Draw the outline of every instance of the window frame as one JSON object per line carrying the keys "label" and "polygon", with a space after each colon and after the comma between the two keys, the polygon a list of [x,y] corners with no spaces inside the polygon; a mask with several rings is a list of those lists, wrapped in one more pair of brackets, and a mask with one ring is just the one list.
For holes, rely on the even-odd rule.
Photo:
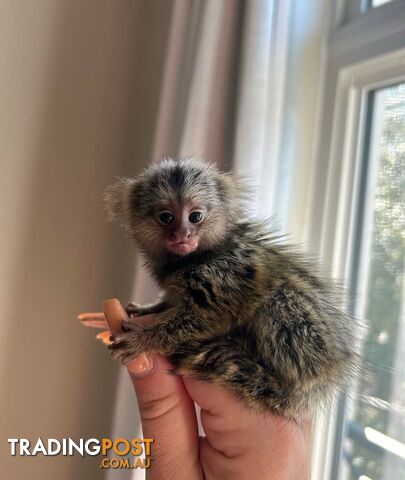
{"label": "window frame", "polygon": [[[355,246],[359,217],[359,190],[364,182],[362,175],[365,158],[364,141],[366,135],[369,95],[373,91],[405,80],[405,0],[397,0],[348,19],[344,15],[346,2],[340,2],[332,7],[329,32],[325,42],[322,79],[323,87],[319,97],[320,108],[318,112],[315,167],[310,189],[311,199],[307,215],[306,243],[311,246],[311,250],[319,255],[325,264],[330,265],[333,276],[340,279],[350,278],[354,262]],[[340,450],[339,437],[343,435],[344,399],[332,412],[326,413],[317,419],[313,444],[313,480],[336,480]],[[364,268],[364,257],[358,268]],[[366,195],[371,195],[370,183]]]}
{"label": "window frame", "polygon": [[348,0],[344,2],[343,14],[345,22],[349,22],[364,15],[366,12],[371,11],[379,10],[379,14],[381,14],[381,9],[385,9],[390,4],[396,3],[401,0],[392,0],[385,4],[379,6],[373,7],[372,4],[372,0]]}

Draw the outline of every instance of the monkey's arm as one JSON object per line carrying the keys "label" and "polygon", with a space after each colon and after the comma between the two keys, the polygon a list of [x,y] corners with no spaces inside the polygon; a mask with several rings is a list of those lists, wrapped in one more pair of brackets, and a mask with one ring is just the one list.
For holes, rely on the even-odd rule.
{"label": "monkey's arm", "polygon": [[132,315],[139,316],[151,314],[157,314],[162,312],[170,307],[169,302],[163,298],[152,304],[143,305],[137,304],[132,302],[127,305],[125,309],[126,313],[130,316]]}
{"label": "monkey's arm", "polygon": [[142,326],[135,322],[127,322],[123,327],[128,331],[116,336],[113,342],[109,347],[112,352],[113,358],[119,359],[125,364],[129,363],[131,359],[147,351],[156,351],[164,355],[172,353],[179,344],[199,337],[201,338],[215,329],[214,322],[212,322],[211,328],[207,328],[207,320],[202,321],[200,315],[195,311],[186,307],[176,308],[172,307],[157,315],[155,321],[152,325]]}
{"label": "monkey's arm", "polygon": [[173,304],[169,299],[166,291],[162,291],[159,295],[156,301],[148,304],[143,305],[131,302],[127,305],[125,309],[126,313],[130,316],[139,316],[153,314],[158,314],[171,307]]}

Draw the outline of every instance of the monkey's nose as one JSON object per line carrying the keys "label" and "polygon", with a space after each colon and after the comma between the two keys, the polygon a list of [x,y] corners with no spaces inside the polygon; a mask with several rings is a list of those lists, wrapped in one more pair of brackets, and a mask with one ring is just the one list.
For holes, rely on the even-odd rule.
{"label": "monkey's nose", "polygon": [[180,231],[173,231],[171,235],[171,239],[177,241],[182,241],[187,240],[191,238],[191,233],[190,231],[186,231],[182,230]]}

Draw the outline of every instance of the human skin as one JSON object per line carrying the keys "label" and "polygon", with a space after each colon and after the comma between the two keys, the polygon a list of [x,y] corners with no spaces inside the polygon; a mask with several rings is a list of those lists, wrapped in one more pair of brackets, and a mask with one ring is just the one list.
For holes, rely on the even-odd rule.
{"label": "human skin", "polygon": [[[153,463],[147,474],[148,480],[192,480],[197,479],[220,480],[309,480],[311,456],[311,421],[293,422],[269,412],[258,412],[246,406],[228,390],[219,385],[185,377],[169,374],[170,365],[167,360],[156,354],[144,354],[130,362],[127,368],[136,392],[144,438],[153,438]],[[201,408],[201,424],[205,433],[204,437],[199,437],[195,403]],[[122,307],[107,313],[117,320],[122,313]],[[145,323],[153,320],[149,314],[136,320]]]}

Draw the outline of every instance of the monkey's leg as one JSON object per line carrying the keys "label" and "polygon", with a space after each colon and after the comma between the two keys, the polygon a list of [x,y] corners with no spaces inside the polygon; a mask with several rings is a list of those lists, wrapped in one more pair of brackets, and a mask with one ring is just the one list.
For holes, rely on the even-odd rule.
{"label": "monkey's leg", "polygon": [[168,301],[162,300],[155,303],[148,304],[146,305],[142,305],[131,302],[126,306],[125,311],[129,316],[134,315],[139,316],[151,314],[156,314],[161,312],[169,308]]}
{"label": "monkey's leg", "polygon": [[231,390],[249,406],[259,410],[271,409],[276,413],[288,416],[294,416],[290,412],[291,394],[288,387],[284,385],[282,379],[270,366],[265,364],[253,351],[246,347],[246,338],[235,338],[229,335],[199,340],[194,340],[180,344],[173,353],[168,355],[169,360],[174,364],[174,372],[199,379],[211,381],[222,385]]}
{"label": "monkey's leg", "polygon": [[272,410],[276,413],[291,418],[295,418],[306,413],[300,405],[304,401],[305,393],[298,390],[273,367],[258,356],[256,340],[240,332],[235,336],[233,332],[220,334],[207,338],[206,326],[202,325],[198,317],[179,312],[172,316],[170,321],[143,327],[135,323],[126,323],[131,331],[118,335],[109,348],[112,352],[112,356],[127,364],[135,357],[146,351],[156,351],[167,357],[174,365],[173,372],[221,384],[232,391],[248,405],[258,410]]}

